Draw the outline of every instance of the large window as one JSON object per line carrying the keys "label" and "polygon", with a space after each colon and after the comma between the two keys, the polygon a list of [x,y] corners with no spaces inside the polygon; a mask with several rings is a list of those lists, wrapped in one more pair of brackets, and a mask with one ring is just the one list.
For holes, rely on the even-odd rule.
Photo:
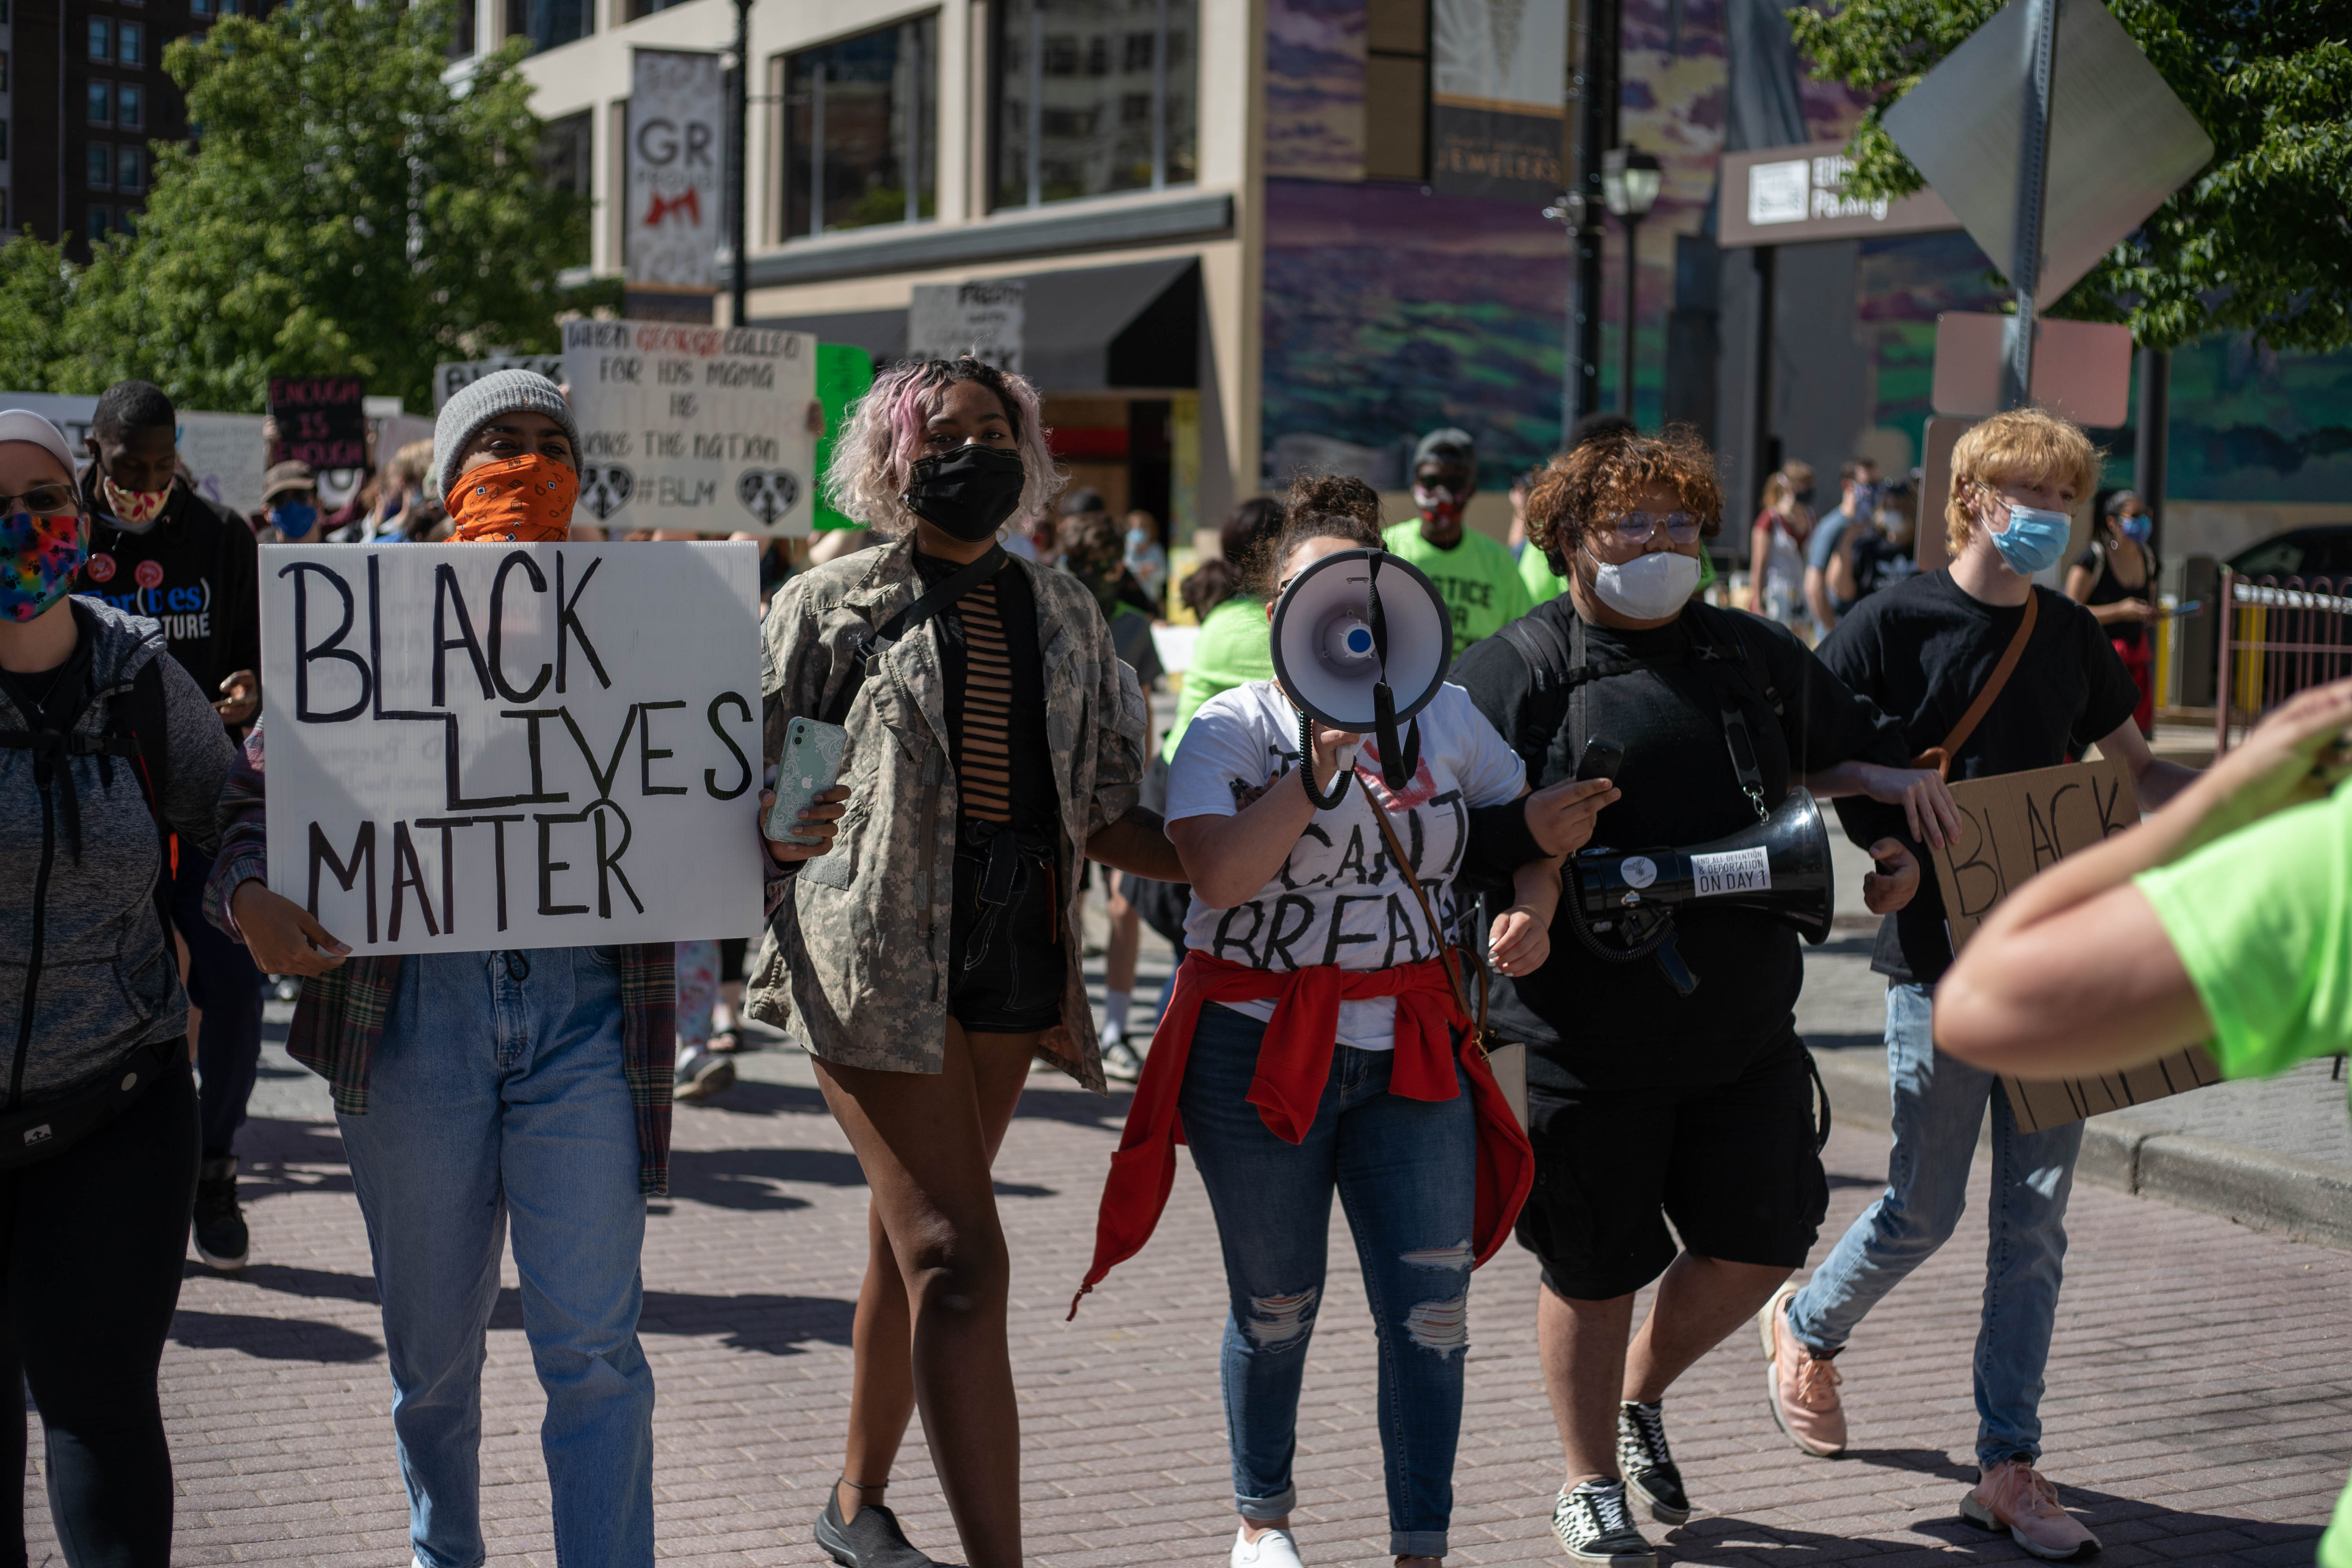
{"label": "large window", "polygon": [[112,85],[105,81],[92,80],[87,84],[86,92],[87,104],[86,118],[89,124],[102,126],[112,123]]}
{"label": "large window", "polygon": [[929,16],[786,57],[782,237],[793,238],[840,229],[916,221],[935,213],[937,17]]}
{"label": "large window", "polygon": [[593,0],[506,0],[506,36],[526,37],[534,52],[574,42],[593,31]]}
{"label": "large window", "polygon": [[1192,182],[1196,177],[1197,83],[1195,78],[1197,0],[1003,0],[995,9],[994,203],[1011,207]]}
{"label": "large window", "polygon": [[[572,115],[544,122],[538,157],[542,178],[551,186],[574,192],[586,202],[593,198],[593,110],[581,110]],[[590,262],[587,226],[582,226],[579,246],[570,259],[572,264],[583,266]]]}

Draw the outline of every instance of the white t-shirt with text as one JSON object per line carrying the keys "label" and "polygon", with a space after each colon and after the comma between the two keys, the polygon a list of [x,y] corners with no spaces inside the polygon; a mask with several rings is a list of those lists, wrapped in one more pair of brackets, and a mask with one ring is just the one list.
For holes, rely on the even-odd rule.
{"label": "white t-shirt with text", "polygon": [[[1454,924],[1454,879],[1464,859],[1470,808],[1506,803],[1521,793],[1525,765],[1461,688],[1448,683],[1419,715],[1422,751],[1415,777],[1393,800],[1381,782],[1377,742],[1367,733],[1356,764],[1356,782],[1339,806],[1317,813],[1273,880],[1232,909],[1213,909],[1194,894],[1186,919],[1186,945],[1220,959],[1278,972],[1325,965],[1375,971],[1435,957],[1439,942],[1409,885],[1390,861],[1368,795],[1389,803],[1391,824],[1444,927]],[[1274,682],[1255,680],[1220,693],[1197,710],[1171,765],[1166,817],[1171,823],[1195,816],[1235,815],[1298,765],[1298,714]],[[1343,1001],[1339,1022],[1339,1042],[1370,1051],[1393,1047],[1394,998]],[[1272,1000],[1223,1004],[1260,1020],[1271,1019],[1275,1004]]]}

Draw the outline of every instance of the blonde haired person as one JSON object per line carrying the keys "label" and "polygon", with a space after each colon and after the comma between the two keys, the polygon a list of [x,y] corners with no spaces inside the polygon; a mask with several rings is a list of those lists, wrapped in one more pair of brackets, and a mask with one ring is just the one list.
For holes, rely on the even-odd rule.
{"label": "blonde haired person", "polygon": [[1183,876],[1154,818],[1134,817],[1147,721],[1137,679],[1118,658],[1095,597],[1076,577],[1012,557],[999,547],[1007,524],[1045,513],[1059,485],[1034,386],[967,356],[907,363],[878,376],[844,429],[824,482],[833,504],[887,542],[811,567],[782,586],[763,623],[765,761],[777,763],[790,722],[803,717],[845,726],[840,786],[801,813],[803,843],[771,838],[771,917],[746,1006],[811,1054],[828,1105],[850,1139],[871,1190],[868,1267],[856,1308],[846,1458],[815,1531],[823,1549],[849,1568],[908,1568],[930,1561],[909,1545],[883,1499],[891,1467],[916,1409],[971,1568],[1009,1568],[1022,1562],[1018,1419],[1005,1335],[1009,1267],[990,1170],[1034,1058],[1048,1061],[1098,1093],[1106,1087],[1075,931],[1082,858],[1172,881]]}
{"label": "blonde haired person", "polygon": [[[1990,1115],[1992,1163],[1986,1289],[1972,1361],[1981,1481],[1961,1502],[1964,1517],[2056,1561],[2096,1552],[2096,1537],[2063,1510],[2040,1470],[2042,1429],[2038,1411],[2063,1271],[2063,1220],[2084,1125],[2023,1132],[1993,1075],[1945,1056],[1932,1040],[1937,986],[1953,960],[1939,892],[1932,878],[1882,929],[1874,968],[1890,978],[1885,1030],[1894,1140],[1889,1184],[1802,1289],[1784,1288],[1759,1315],[1772,1412],[1796,1446],[1818,1456],[1843,1452],[1848,1435],[1832,1361],[1872,1308],[1951,1236],[1963,1207],[1980,1128]],[[2090,495],[2098,455],[2079,427],[2036,408],[1990,417],[1960,437],[1943,512],[1953,563],[1864,598],[1821,646],[1824,663],[1901,724],[1906,743],[1960,781],[2056,765],[2096,744],[2132,771],[2142,804],[2159,805],[2196,775],[2151,756],[2132,717],[2138,695],[2101,626],[2084,607],[2031,580],[2063,556],[2073,510]],[[1850,834],[1895,837],[1924,860],[1926,848],[1898,814],[1851,798],[1838,803]],[[1955,725],[1990,684],[2012,643],[2019,656],[1979,721],[1963,734]]]}
{"label": "blonde haired person", "polygon": [[1803,634],[1810,629],[1804,590],[1806,564],[1805,545],[1815,523],[1811,506],[1814,492],[1814,473],[1810,464],[1792,460],[1767,479],[1762,506],[1752,526],[1748,609]]}

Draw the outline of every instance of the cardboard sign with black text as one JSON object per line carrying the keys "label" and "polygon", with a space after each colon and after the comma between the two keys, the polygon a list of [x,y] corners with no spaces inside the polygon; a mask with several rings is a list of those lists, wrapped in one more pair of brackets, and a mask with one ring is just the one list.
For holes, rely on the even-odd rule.
{"label": "cardboard sign with black text", "polygon": [[271,889],[306,906],[359,956],[724,938],[759,928],[763,864],[756,821],[761,742],[756,545],[740,542],[263,546],[262,642],[268,781],[268,849]]}
{"label": "cardboard sign with black text", "polygon": [[[1999,900],[2044,867],[2137,824],[2140,814],[2131,773],[2118,760],[2104,759],[1958,783],[1950,786],[1963,816],[1961,835],[1932,856],[1954,950],[1958,952]],[[2034,1131],[2219,1082],[2221,1072],[2203,1048],[2193,1047],[2130,1072],[2054,1081],[2000,1079],[2021,1131]]]}

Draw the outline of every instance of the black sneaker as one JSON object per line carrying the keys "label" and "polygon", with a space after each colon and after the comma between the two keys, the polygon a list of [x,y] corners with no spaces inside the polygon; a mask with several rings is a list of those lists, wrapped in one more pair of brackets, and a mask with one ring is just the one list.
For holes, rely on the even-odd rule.
{"label": "black sneaker", "polygon": [[1662,1402],[1646,1405],[1622,1401],[1618,1413],[1617,1459],[1630,1494],[1647,1507],[1654,1521],[1676,1526],[1688,1521],[1693,1511],[1664,1432]]}
{"label": "black sneaker", "polygon": [[884,1505],[861,1505],[854,1520],[844,1523],[838,1508],[838,1488],[829,1488],[827,1506],[815,1526],[814,1540],[841,1568],[936,1568],[933,1560],[908,1543],[893,1512]]}
{"label": "black sneaker", "polygon": [[1111,1081],[1130,1084],[1139,1081],[1142,1068],[1142,1058],[1130,1044],[1122,1037],[1110,1037],[1104,1039],[1101,1050],[1102,1066],[1106,1078]]}
{"label": "black sneaker", "polygon": [[680,1054],[675,1068],[673,1097],[675,1101],[692,1102],[711,1100],[733,1086],[737,1080],[737,1068],[728,1056],[698,1049]]}
{"label": "black sneaker", "polygon": [[202,1261],[214,1268],[230,1272],[245,1267],[249,1254],[249,1234],[236,1198],[237,1159],[232,1155],[201,1162],[193,1214],[193,1230],[195,1247]]}
{"label": "black sneaker", "polygon": [[1655,1553],[1634,1525],[1627,1510],[1625,1487],[1622,1481],[1586,1481],[1572,1490],[1563,1490],[1556,1501],[1552,1529],[1570,1561],[1615,1568],[1655,1568]]}

